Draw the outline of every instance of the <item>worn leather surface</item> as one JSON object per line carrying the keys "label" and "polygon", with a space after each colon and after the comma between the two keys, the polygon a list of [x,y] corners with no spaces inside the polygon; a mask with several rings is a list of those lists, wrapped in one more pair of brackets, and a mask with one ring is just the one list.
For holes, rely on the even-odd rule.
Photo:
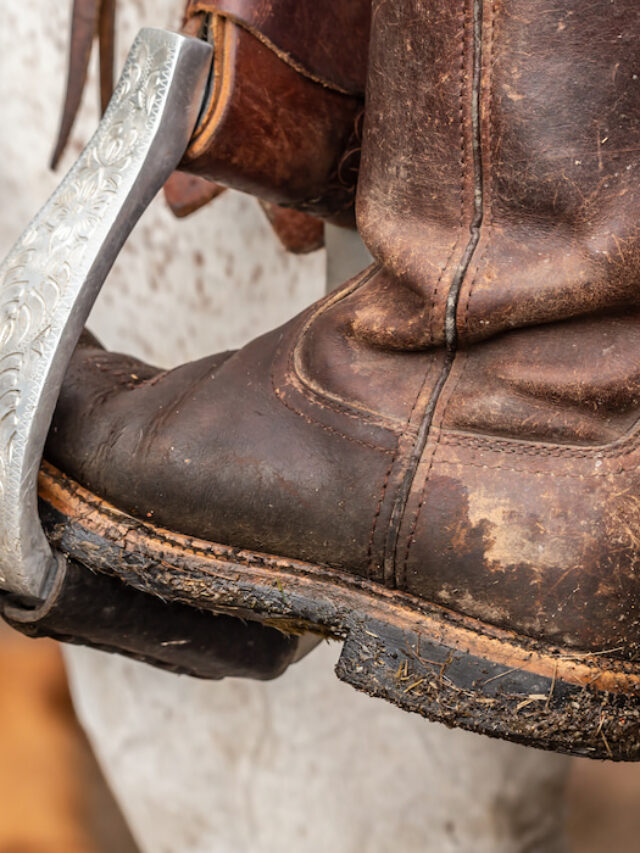
{"label": "worn leather surface", "polygon": [[[359,131],[363,102],[362,95],[345,94],[313,80],[286,61],[267,43],[226,17],[214,16],[203,19],[215,48],[214,76],[207,105],[181,165],[182,169],[227,186],[250,193],[270,202],[328,218],[340,224],[352,224],[360,145]],[[192,27],[195,19],[190,19],[185,26]]]}
{"label": "worn leather surface", "polygon": [[94,573],[72,560],[60,566],[51,591],[45,601],[35,609],[27,609],[5,597],[0,600],[0,612],[12,627],[32,637],[49,637],[62,641],[90,646],[105,651],[118,653],[172,672],[216,680],[229,675],[264,680],[276,677],[292,662],[298,647],[298,638],[287,636],[275,629],[223,615],[216,615],[173,602],[169,604],[126,585],[116,578]]}
{"label": "worn leather surface", "polygon": [[[183,33],[211,41],[216,49],[212,78],[203,117],[180,167],[193,175],[259,196],[264,200],[353,228],[355,190],[358,172],[370,18],[370,0],[333,0],[321,4],[288,0],[217,3],[188,1],[183,22]],[[100,48],[100,89],[102,108],[106,107],[112,91],[115,29],[115,0],[74,0],[69,50],[69,71],[60,127],[52,160],[54,168],[65,148],[81,102],[92,46],[97,34]],[[168,200],[172,209],[182,216],[209,201],[216,190],[197,192],[178,177],[168,186]],[[287,242],[301,252],[318,241],[308,237],[314,226],[299,218],[287,222]]]}
{"label": "worn leather surface", "polygon": [[[268,2],[261,0],[188,0],[183,28],[188,34],[210,39],[215,49],[214,73],[208,104],[181,166],[185,171],[257,196],[269,204],[287,207],[349,227],[354,226],[354,202],[359,165],[371,11],[371,0],[330,0],[321,4],[304,0]],[[313,224],[291,218],[287,223],[284,242],[299,251],[319,241],[307,238]],[[277,219],[284,220],[287,213],[280,212]]]}
{"label": "worn leather surface", "polygon": [[358,199],[358,222],[376,262],[367,272],[284,327],[234,354],[205,360],[161,375],[86,342],[77,352],[65,384],[46,454],[53,463],[126,511],[204,538],[323,563],[393,586],[479,619],[558,644],[633,658],[640,639],[637,574],[640,545],[640,398],[635,174],[640,165],[639,8],[632,2],[557,0],[542,5],[531,0],[377,2],[373,6],[368,98]]}
{"label": "worn leather surface", "polygon": [[242,0],[189,0],[187,7],[187,18],[204,11],[223,15],[241,24],[267,43],[288,61],[294,64],[310,76],[335,89],[358,96],[363,96],[366,84],[368,40],[371,20],[371,0]]}
{"label": "worn leather surface", "polygon": [[376,424],[356,423],[320,403],[314,406],[289,385],[294,379],[287,365],[289,343],[296,338],[299,320],[285,327],[261,338],[236,353],[213,356],[160,375],[131,359],[108,354],[90,342],[79,349],[68,374],[46,453],[50,461],[100,495],[108,495],[118,507],[161,526],[206,539],[346,567],[367,574],[367,541],[378,498],[377,484],[384,476],[396,436]]}
{"label": "worn leather surface", "polygon": [[444,342],[444,314],[447,296],[464,255],[474,211],[473,135],[471,109],[473,82],[473,2],[460,0],[444,3],[410,0],[406,2],[375,3],[369,62],[369,85],[358,196],[358,225],[363,239],[382,267],[352,319],[360,337],[380,347],[398,349],[417,349]]}

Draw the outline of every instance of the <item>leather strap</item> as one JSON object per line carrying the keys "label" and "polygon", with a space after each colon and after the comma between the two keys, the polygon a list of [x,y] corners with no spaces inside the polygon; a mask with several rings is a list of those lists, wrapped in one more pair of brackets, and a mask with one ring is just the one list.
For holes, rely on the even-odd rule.
{"label": "leather strap", "polygon": [[186,17],[203,12],[225,16],[251,31],[257,38],[271,46],[282,59],[289,60],[301,71],[326,86],[351,95],[362,96],[365,92],[369,33],[371,22],[371,0],[280,0],[274,3],[267,0],[188,0]]}

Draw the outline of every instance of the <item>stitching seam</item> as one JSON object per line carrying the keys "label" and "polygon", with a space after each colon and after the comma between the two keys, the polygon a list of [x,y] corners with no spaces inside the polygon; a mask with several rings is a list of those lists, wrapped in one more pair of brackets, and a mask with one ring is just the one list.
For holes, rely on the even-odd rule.
{"label": "stitching seam", "polygon": [[[473,0],[472,35],[472,54],[471,119],[473,162],[473,210],[469,227],[469,237],[452,279],[447,296],[444,323],[446,358],[422,418],[417,439],[410,454],[403,479],[398,489],[392,510],[385,547],[385,571],[393,573],[394,581],[398,585],[398,551],[401,529],[420,463],[429,439],[438,403],[451,374],[457,346],[457,316],[460,293],[468,269],[479,242],[484,208],[484,198],[480,114],[482,75],[482,56],[483,0]],[[464,60],[468,20],[466,2],[462,2],[461,41]],[[464,61],[460,66],[460,85],[459,104],[464,105],[465,84]],[[461,134],[464,134],[464,109],[459,112]],[[464,163],[461,163],[461,187],[464,188],[465,174]],[[460,216],[464,221],[464,207]],[[460,204],[464,203],[463,191]]]}
{"label": "stitching seam", "polygon": [[[414,537],[425,500],[428,481],[434,464],[441,436],[441,430],[438,430],[437,437],[433,449],[428,469],[426,473],[417,509],[408,535],[403,562],[403,575],[406,577],[409,559]],[[439,422],[444,422],[445,416],[451,402],[469,362],[465,358],[465,362],[455,382],[445,406]]]}
{"label": "stitching seam", "polygon": [[349,436],[335,428],[322,423],[290,405],[284,398],[281,390],[272,384],[273,390],[276,396],[283,405],[292,412],[303,418],[308,423],[319,427],[324,430],[339,436],[344,439],[385,454],[389,454],[393,452],[391,448],[384,448],[379,445]]}
{"label": "stitching seam", "polygon": [[[375,533],[391,473],[401,448],[401,443],[399,438],[389,466],[384,479],[381,494],[379,499],[373,521],[372,529],[370,534],[367,555],[368,564],[371,569]],[[407,419],[407,429],[410,424],[428,378],[430,371],[427,371],[420,389],[415,399],[411,410]]]}
{"label": "stitching seam", "polygon": [[[484,221],[484,213],[486,194],[482,149],[481,103],[482,97],[482,29],[484,24],[482,4],[485,0],[474,0],[474,87],[472,113],[474,128],[474,162],[476,190],[474,225],[479,241],[480,229]],[[415,516],[407,539],[404,563],[404,571],[406,575],[414,537],[425,500],[428,481],[443,432],[438,430],[435,440],[430,462],[420,494],[420,498]],[[447,317],[451,327],[453,356],[454,361],[457,342],[457,323],[458,306],[452,284],[448,302],[451,304],[452,315]],[[494,43],[494,16],[495,8],[492,2],[490,19],[488,23],[489,37],[489,46],[487,64],[489,74],[492,66]],[[492,94],[494,87],[494,79],[490,78],[490,95],[487,106],[490,140],[492,136],[493,124]],[[441,424],[466,366],[465,364],[452,390],[442,415]],[[470,242],[467,268],[461,273],[464,277],[472,258],[475,247]],[[469,297],[477,276],[477,271],[469,289]],[[463,278],[459,281],[461,288]]]}
{"label": "stitching seam", "polygon": [[352,286],[339,291],[336,298],[325,301],[318,309],[311,314],[309,320],[304,324],[292,346],[285,372],[285,381],[311,403],[318,406],[352,418],[362,423],[367,422],[396,434],[402,434],[405,429],[405,422],[399,419],[388,418],[375,412],[357,408],[345,401],[332,400],[325,392],[317,390],[309,384],[309,380],[296,366],[298,350],[307,332],[311,329],[315,322],[335,305],[347,298],[369,282],[381,267],[378,263],[369,268]]}
{"label": "stitching seam", "polygon": [[[337,429],[321,422],[295,407],[285,399],[283,391],[276,385],[274,373],[275,369],[275,361],[280,352],[279,346],[270,371],[270,380],[272,389],[276,397],[281,403],[286,408],[304,419],[307,423],[315,425],[326,431],[337,435],[347,440],[383,453],[388,454],[394,451],[390,448],[385,448],[372,442],[368,442],[348,435]],[[289,352],[289,361],[287,365],[287,370],[292,369],[290,364],[293,350]]]}
{"label": "stitching seam", "polygon": [[588,459],[597,458],[613,458],[628,455],[640,446],[640,433],[635,431],[630,437],[617,443],[590,448],[574,448],[556,445],[545,446],[541,445],[523,445],[500,439],[485,439],[480,436],[469,436],[457,435],[449,433],[444,436],[443,443],[448,446],[455,447],[469,447],[490,452],[509,453],[516,455],[546,458]]}
{"label": "stitching seam", "polygon": [[471,467],[486,470],[501,470],[517,472],[523,474],[529,474],[535,476],[543,476],[548,478],[584,480],[601,478],[605,478],[615,474],[623,474],[629,471],[638,471],[639,466],[637,462],[627,466],[621,465],[616,469],[611,469],[603,471],[588,472],[583,474],[576,474],[568,472],[564,472],[558,473],[551,471],[530,470],[526,468],[518,468],[514,466],[504,465],[498,464],[494,465],[463,460],[456,461],[442,458],[434,462],[434,465],[448,466],[453,467],[459,466],[464,467]]}

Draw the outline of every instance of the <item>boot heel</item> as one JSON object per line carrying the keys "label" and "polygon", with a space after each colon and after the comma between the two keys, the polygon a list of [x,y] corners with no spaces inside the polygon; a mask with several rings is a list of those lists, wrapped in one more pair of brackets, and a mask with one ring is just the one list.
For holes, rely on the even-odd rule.
{"label": "boot heel", "polygon": [[[335,670],[339,678],[368,695],[386,699],[402,708],[446,725],[545,749],[597,758],[617,760],[637,760],[640,756],[640,698],[638,694],[638,672],[621,666],[621,662],[532,643],[528,638],[513,638],[504,645],[512,653],[514,644],[519,646],[524,665],[536,667],[532,670],[496,662],[472,651],[473,645],[482,646],[484,631],[479,631],[475,642],[448,643],[430,633],[405,628],[381,620],[369,620],[352,626]],[[598,681],[621,686],[621,667],[629,677],[625,694],[597,688]]]}

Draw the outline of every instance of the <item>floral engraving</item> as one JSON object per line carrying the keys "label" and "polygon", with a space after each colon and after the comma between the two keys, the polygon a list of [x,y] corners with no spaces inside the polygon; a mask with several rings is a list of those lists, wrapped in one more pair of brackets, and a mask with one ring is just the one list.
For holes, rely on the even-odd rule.
{"label": "floral engraving", "polygon": [[177,48],[170,40],[152,37],[137,38],[106,114],[96,134],[56,192],[26,230],[0,268],[0,581],[3,567],[21,556],[19,515],[23,501],[23,481],[33,473],[25,468],[34,463],[26,458],[30,428],[46,388],[47,375],[72,310],[95,258],[95,248],[112,224],[126,192],[135,179],[155,133]]}

